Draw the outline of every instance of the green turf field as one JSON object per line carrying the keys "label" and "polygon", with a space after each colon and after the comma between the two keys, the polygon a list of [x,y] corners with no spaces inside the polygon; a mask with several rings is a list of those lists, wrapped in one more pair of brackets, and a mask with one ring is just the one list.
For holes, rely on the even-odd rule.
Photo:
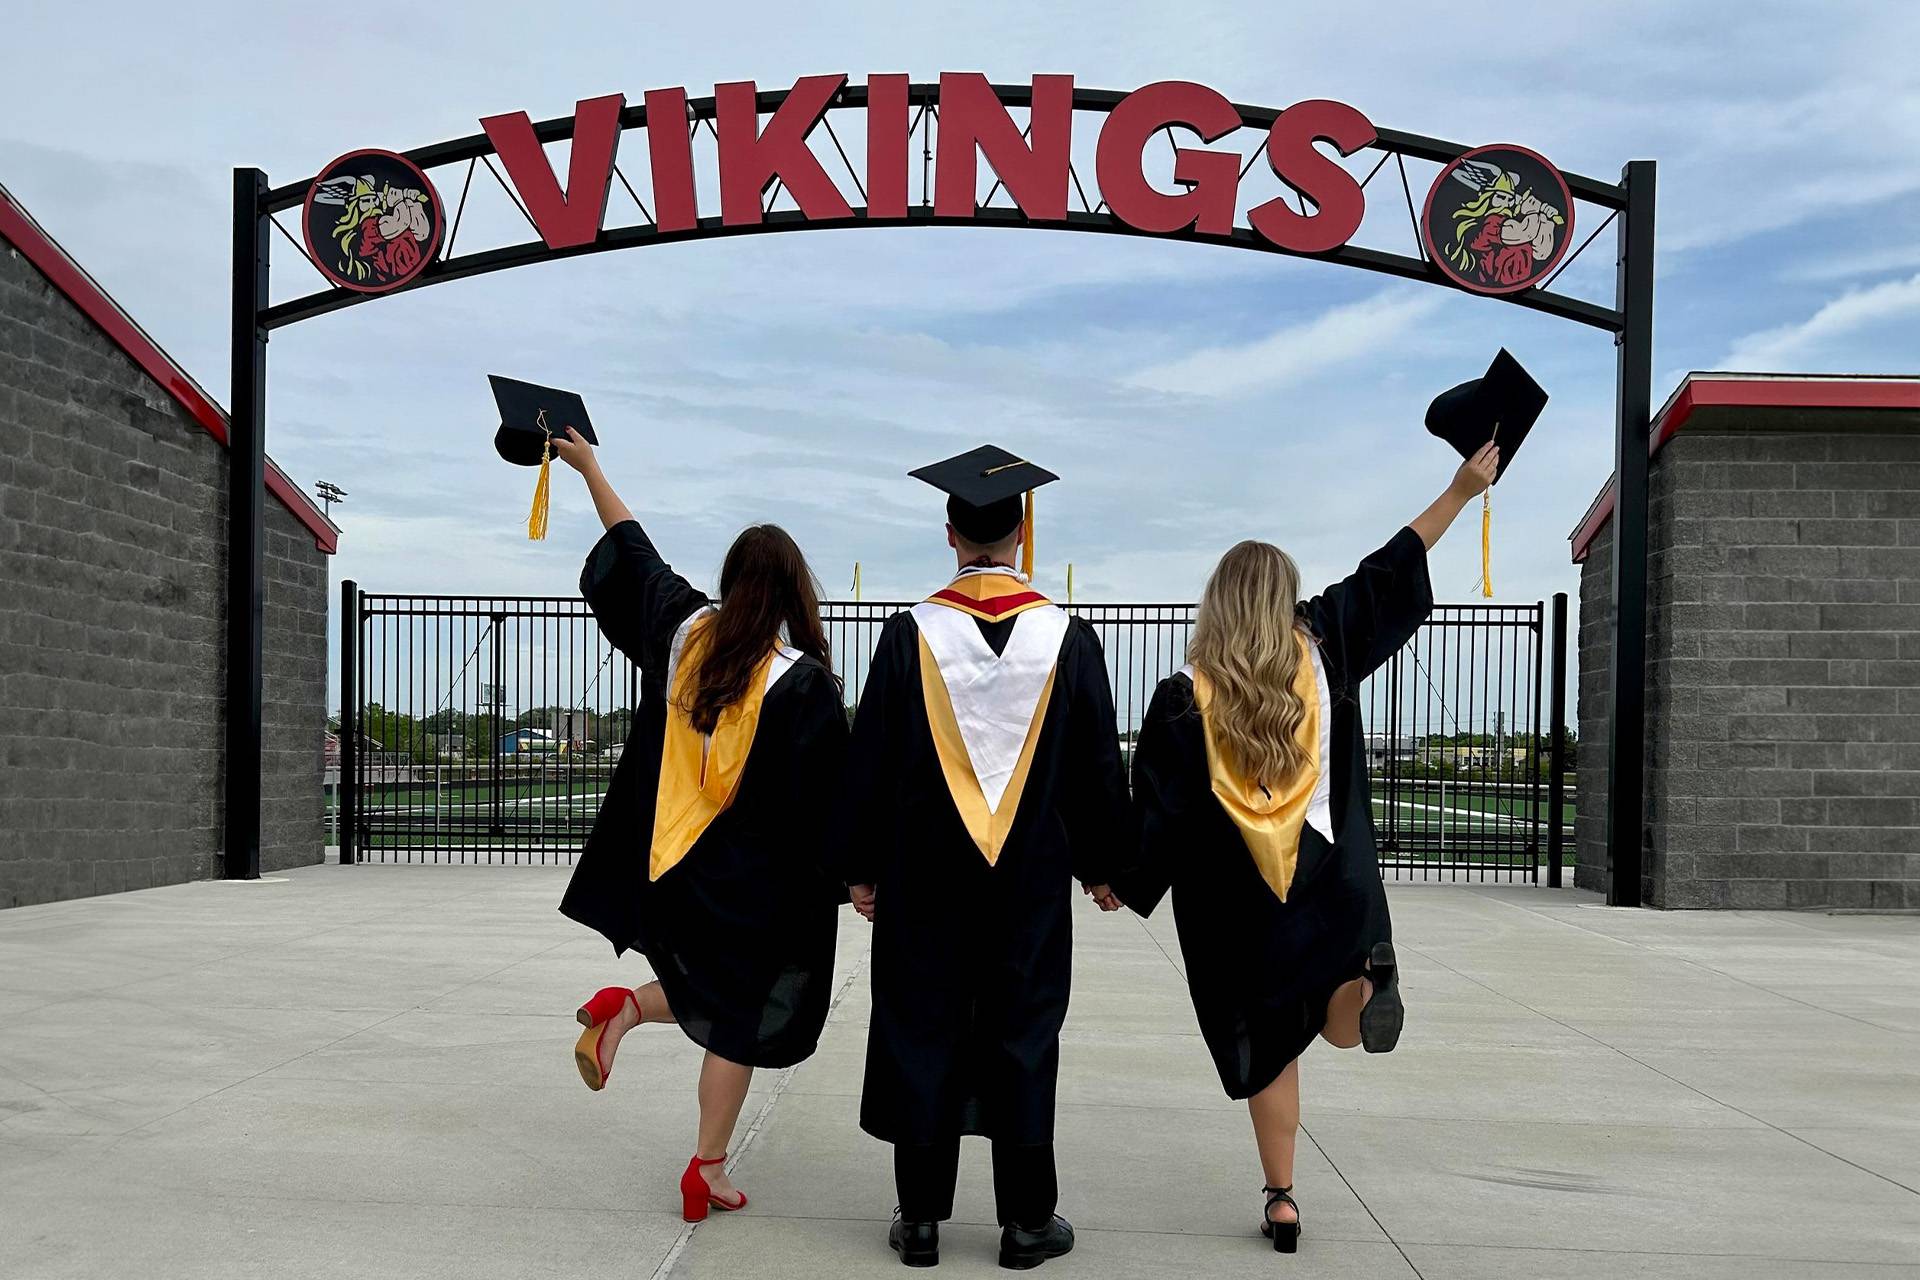
{"label": "green turf field", "polygon": [[[607,776],[583,773],[579,776],[502,782],[497,812],[504,831],[496,836],[489,831],[496,814],[493,788],[483,780],[444,784],[437,789],[429,783],[376,785],[365,798],[363,814],[370,828],[363,846],[368,852],[417,850],[428,857],[462,850],[470,860],[520,861],[563,858],[586,837],[604,794]],[[1372,800],[1376,826],[1419,842],[1396,853],[1399,861],[1444,861],[1472,857],[1476,849],[1505,860],[1523,852],[1531,835],[1544,848],[1546,804],[1544,788],[1537,799],[1523,787],[1504,795],[1475,790],[1423,786],[1401,793],[1391,806],[1382,797]],[[1562,806],[1568,866],[1572,863],[1574,804]],[[336,818],[337,793],[328,794],[328,824]],[[511,849],[534,850],[515,857]]]}

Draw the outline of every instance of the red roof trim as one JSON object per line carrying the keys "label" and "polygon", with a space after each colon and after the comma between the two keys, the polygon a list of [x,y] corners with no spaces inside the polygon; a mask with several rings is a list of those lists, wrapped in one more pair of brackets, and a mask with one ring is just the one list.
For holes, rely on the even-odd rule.
{"label": "red roof trim", "polygon": [[[1862,409],[1920,409],[1920,379],[1846,376],[1726,375],[1689,374],[1654,418],[1649,439],[1649,456],[1657,454],[1698,409],[1731,407]],[[1615,506],[1617,477],[1611,475],[1570,537],[1573,563],[1583,563],[1595,538],[1611,517]]]}
{"label": "red roof trim", "polygon": [[[198,385],[4,189],[0,186],[0,237],[15,246],[61,294],[70,300],[224,447],[228,441],[227,416]],[[265,487],[313,534],[317,548],[329,554],[337,552],[338,530],[298,486],[269,458],[266,467]]]}

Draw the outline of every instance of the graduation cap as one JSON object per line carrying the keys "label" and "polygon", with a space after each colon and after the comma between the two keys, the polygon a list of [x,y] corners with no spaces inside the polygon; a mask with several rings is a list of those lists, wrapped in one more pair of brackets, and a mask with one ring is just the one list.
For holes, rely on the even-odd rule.
{"label": "graduation cap", "polygon": [[491,374],[489,379],[501,418],[494,442],[497,453],[505,460],[519,466],[538,466],[540,470],[528,523],[529,539],[544,539],[547,527],[551,438],[562,435],[571,426],[588,445],[599,445],[581,397],[576,393]]}
{"label": "graduation cap", "polygon": [[1498,445],[1501,453],[1495,482],[1503,475],[1549,399],[1546,393],[1507,350],[1501,348],[1482,377],[1463,382],[1432,400],[1425,419],[1427,431],[1447,441],[1463,458],[1469,458],[1490,441]]}
{"label": "graduation cap", "polygon": [[1030,577],[1034,566],[1033,490],[1060,478],[1051,472],[996,446],[984,445],[949,459],[913,470],[908,474],[948,494],[947,515],[955,531],[970,543],[989,544],[1003,539],[1025,524],[1021,570]]}
{"label": "graduation cap", "polygon": [[[1500,455],[1494,479],[1497,484],[1549,400],[1547,394],[1504,347],[1497,352],[1485,375],[1450,388],[1431,402],[1425,420],[1428,431],[1451,445],[1464,458],[1470,458],[1490,441],[1499,447]],[[1491,597],[1490,564],[1490,489],[1483,496],[1481,589],[1483,597]]]}

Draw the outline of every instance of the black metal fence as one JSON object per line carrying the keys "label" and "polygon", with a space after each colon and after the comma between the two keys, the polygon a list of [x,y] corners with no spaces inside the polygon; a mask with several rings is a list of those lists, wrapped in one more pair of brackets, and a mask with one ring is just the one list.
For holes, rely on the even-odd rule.
{"label": "black metal fence", "polygon": [[1382,872],[1395,878],[1537,880],[1544,862],[1549,884],[1560,883],[1565,831],[1572,821],[1562,791],[1567,750],[1563,708],[1544,695],[1543,675],[1564,679],[1564,595],[1555,598],[1553,639],[1547,636],[1545,605],[1441,604],[1416,633],[1362,688],[1360,696]]}
{"label": "black metal fence", "polygon": [[638,670],[603,637],[582,599],[562,597],[511,598],[365,594],[346,582],[342,602],[342,718],[337,732],[340,847],[343,861],[568,863],[589,831],[627,733],[638,694]]}
{"label": "black metal fence", "polygon": [[[569,863],[590,828],[627,735],[638,690],[638,671],[602,635],[579,598],[370,595],[343,583],[337,821],[343,862]],[[1360,692],[1384,876],[1415,879],[1538,879],[1543,864],[1556,885],[1571,808],[1559,791],[1567,758],[1564,718],[1565,596],[1558,596],[1549,637],[1544,605],[1444,605]],[[1123,753],[1128,751],[1157,683],[1184,665],[1193,604],[1075,604],[1101,637],[1112,681]],[[834,602],[823,605],[823,624],[851,706],[858,699],[880,629],[902,602]]]}

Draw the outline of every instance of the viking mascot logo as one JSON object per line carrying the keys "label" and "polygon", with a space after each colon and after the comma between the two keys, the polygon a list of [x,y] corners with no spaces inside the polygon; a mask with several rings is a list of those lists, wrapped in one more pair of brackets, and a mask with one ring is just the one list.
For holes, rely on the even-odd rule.
{"label": "viking mascot logo", "polygon": [[408,283],[428,265],[439,246],[442,222],[439,196],[422,171],[401,155],[380,151],[362,151],[343,156],[321,171],[309,191],[302,223],[308,249],[318,269],[337,285],[362,292],[383,292]]}
{"label": "viking mascot logo", "polygon": [[1543,158],[1523,148],[1504,144],[1472,150],[1444,167],[1431,188],[1420,226],[1430,259],[1450,278],[1465,289],[1490,294],[1515,292],[1542,281],[1560,260],[1572,230],[1572,200],[1563,175]]}

